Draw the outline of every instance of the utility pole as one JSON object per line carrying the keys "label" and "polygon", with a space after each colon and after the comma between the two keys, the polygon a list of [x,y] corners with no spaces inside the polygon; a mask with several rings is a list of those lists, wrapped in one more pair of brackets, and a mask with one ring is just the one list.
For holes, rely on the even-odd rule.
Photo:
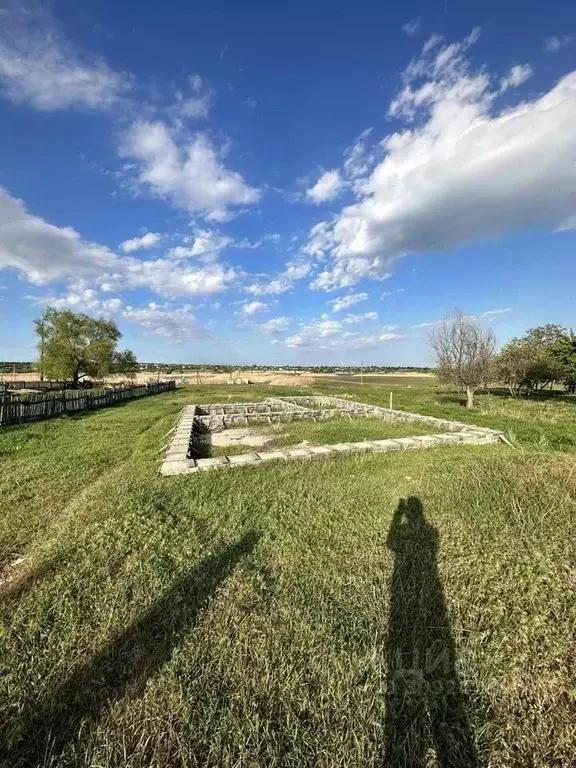
{"label": "utility pole", "polygon": [[361,380],[360,382],[362,387],[363,385],[363,360],[361,360],[361,364],[360,365],[361,369],[360,376]]}

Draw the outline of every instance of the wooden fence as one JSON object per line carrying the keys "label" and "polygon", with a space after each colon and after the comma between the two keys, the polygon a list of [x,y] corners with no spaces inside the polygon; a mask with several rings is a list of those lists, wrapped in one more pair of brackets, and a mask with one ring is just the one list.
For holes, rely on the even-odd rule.
{"label": "wooden fence", "polygon": [[74,413],[85,410],[92,410],[145,396],[158,394],[168,391],[175,390],[175,381],[168,381],[121,388],[63,392],[59,395],[49,394],[33,394],[23,397],[16,395],[0,395],[0,426],[22,423],[47,419],[67,413]]}
{"label": "wooden fence", "polygon": [[4,380],[0,382],[0,393],[4,392],[24,389],[40,391],[49,391],[64,390],[73,388],[86,389],[92,389],[92,381],[80,382],[76,386],[70,381],[16,381]]}

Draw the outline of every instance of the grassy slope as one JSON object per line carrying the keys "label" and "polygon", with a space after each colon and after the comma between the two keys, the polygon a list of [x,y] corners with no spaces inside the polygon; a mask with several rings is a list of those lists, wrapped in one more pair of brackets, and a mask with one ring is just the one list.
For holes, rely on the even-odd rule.
{"label": "grassy slope", "polygon": [[[387,739],[386,716],[389,593],[395,556],[386,545],[390,524],[400,498],[417,497],[440,536],[438,568],[450,617],[465,703],[482,759],[493,765],[569,765],[576,748],[576,681],[574,676],[576,496],[574,456],[569,454],[576,429],[576,404],[517,403],[490,396],[470,418],[472,422],[511,429],[520,447],[515,451],[503,446],[440,448],[428,452],[352,457],[168,479],[158,478],[155,461],[176,413],[185,402],[266,397],[265,388],[220,387],[213,391],[181,391],[74,418],[0,432],[0,552],[26,556],[22,578],[4,587],[0,649],[7,671],[0,684],[1,716],[5,724],[4,765],[45,765],[44,745],[49,731],[53,765],[367,766],[380,764]],[[467,420],[460,406],[432,388],[395,390],[395,406]],[[369,402],[387,402],[387,390],[334,387]]]}

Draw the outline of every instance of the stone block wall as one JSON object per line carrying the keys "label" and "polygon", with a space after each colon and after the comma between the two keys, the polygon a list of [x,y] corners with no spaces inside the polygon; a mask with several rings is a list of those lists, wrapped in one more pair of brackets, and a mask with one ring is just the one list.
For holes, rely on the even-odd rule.
{"label": "stone block wall", "polygon": [[[180,414],[168,445],[160,471],[162,475],[190,474],[202,471],[243,466],[254,466],[276,460],[313,459],[354,452],[387,452],[403,450],[424,449],[451,443],[481,445],[500,441],[505,435],[500,431],[408,412],[399,411],[328,396],[298,396],[300,397],[271,398],[255,403],[232,403],[186,406]],[[389,420],[421,423],[447,432],[424,436],[313,446],[301,446],[273,451],[252,452],[228,457],[191,458],[198,455],[201,436],[207,432],[221,430],[232,426],[300,420],[322,420],[335,418],[343,415]]]}

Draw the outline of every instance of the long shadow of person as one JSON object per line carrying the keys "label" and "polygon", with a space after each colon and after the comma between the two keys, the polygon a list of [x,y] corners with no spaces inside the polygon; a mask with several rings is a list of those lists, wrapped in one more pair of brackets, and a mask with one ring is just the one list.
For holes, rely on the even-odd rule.
{"label": "long shadow of person", "polygon": [[430,749],[434,746],[438,766],[442,768],[472,768],[478,765],[478,757],[466,710],[466,699],[458,677],[453,638],[437,567],[438,533],[425,517],[421,501],[414,496],[406,500],[401,499],[393,517],[386,544],[395,555],[390,594],[387,658],[388,665],[384,757],[385,766],[408,768],[430,765]]}
{"label": "long shadow of person", "polygon": [[81,665],[58,687],[44,699],[29,708],[11,730],[11,735],[0,746],[0,757],[7,761],[0,764],[23,768],[47,764],[99,720],[111,705],[127,693],[138,695],[142,692],[145,682],[165,663],[184,636],[199,620],[206,603],[241,560],[249,555],[255,547],[260,537],[251,531],[236,542],[209,556],[180,579],[141,616],[107,646],[85,664]]}

